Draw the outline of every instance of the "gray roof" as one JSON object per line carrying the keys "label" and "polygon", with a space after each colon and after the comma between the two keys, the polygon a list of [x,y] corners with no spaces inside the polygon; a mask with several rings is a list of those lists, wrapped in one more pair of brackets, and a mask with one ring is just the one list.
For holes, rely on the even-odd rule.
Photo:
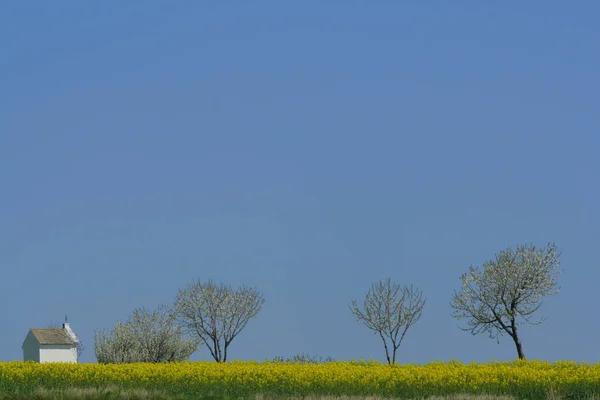
{"label": "gray roof", "polygon": [[67,332],[64,328],[32,328],[31,331],[34,335],[40,344],[57,345],[77,345],[77,343]]}

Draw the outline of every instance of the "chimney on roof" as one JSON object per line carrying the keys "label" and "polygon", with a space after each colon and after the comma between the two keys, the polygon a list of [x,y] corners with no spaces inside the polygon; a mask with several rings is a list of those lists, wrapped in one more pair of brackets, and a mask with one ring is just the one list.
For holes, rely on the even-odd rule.
{"label": "chimney on roof", "polygon": [[67,318],[65,315],[65,323],[63,323],[63,329],[65,329],[67,333],[75,342],[79,342],[77,337],[73,331],[72,330],[68,322],[67,323]]}

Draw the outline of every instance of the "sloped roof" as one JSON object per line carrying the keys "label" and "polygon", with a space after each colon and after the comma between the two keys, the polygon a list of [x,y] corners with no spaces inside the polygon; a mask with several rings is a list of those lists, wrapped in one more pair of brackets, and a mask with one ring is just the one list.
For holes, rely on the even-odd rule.
{"label": "sloped roof", "polygon": [[64,328],[32,328],[31,331],[36,338],[40,344],[57,345],[77,345],[77,342],[70,336]]}

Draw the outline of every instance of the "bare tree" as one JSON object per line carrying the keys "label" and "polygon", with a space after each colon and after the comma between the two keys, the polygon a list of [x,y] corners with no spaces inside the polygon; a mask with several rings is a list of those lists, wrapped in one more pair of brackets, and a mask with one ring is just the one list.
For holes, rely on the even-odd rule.
{"label": "bare tree", "polygon": [[[364,325],[379,335],[383,342],[388,363],[395,363],[397,350],[400,346],[408,329],[420,319],[426,301],[420,289],[406,286],[402,287],[388,279],[374,283],[366,295],[363,306],[364,310],[360,310],[354,299],[350,306],[350,310],[358,319],[363,321]],[[388,338],[391,343],[391,359],[388,343]]]}
{"label": "bare tree", "polygon": [[85,346],[82,340],[80,338],[78,341],[76,350],[77,354],[77,361],[79,362],[80,359],[85,349]]}
{"label": "bare tree", "polygon": [[233,340],[245,327],[250,319],[256,316],[264,303],[263,296],[255,289],[244,286],[234,291],[230,286],[222,283],[218,285],[209,280],[205,284],[196,279],[183,289],[178,291],[175,302],[175,308],[179,321],[186,330],[196,336],[200,343],[204,343],[216,362],[226,362],[229,346]]}
{"label": "bare tree", "polygon": [[183,337],[182,328],[176,325],[174,313],[165,306],[159,306],[156,310],[152,311],[142,308],[134,310],[133,315],[125,323],[118,321],[110,331],[95,331],[95,347],[97,362],[102,363],[122,363],[145,362],[155,363],[181,361],[186,361],[199,345],[192,339]]}
{"label": "bare tree", "polygon": [[451,300],[451,306],[454,310],[452,314],[456,319],[467,319],[467,327],[460,329],[476,334],[487,332],[490,337],[499,341],[499,337],[507,333],[514,341],[520,360],[525,358],[518,330],[523,321],[530,325],[539,325],[545,318],[534,321],[531,316],[541,307],[543,297],[558,293],[557,278],[559,272],[559,256],[555,243],[549,243],[547,247],[538,249],[532,245],[518,245],[515,252],[509,248],[496,254],[495,259],[484,262],[482,271],[471,266],[468,273],[461,275],[462,287],[460,293],[455,292]]}

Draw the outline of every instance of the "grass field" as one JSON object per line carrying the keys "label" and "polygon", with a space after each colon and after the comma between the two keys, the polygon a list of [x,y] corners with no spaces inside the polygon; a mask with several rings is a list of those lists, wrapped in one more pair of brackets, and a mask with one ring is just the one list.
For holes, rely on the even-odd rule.
{"label": "grass field", "polygon": [[600,364],[582,364],[571,362],[552,363],[531,361],[481,363],[436,362],[425,365],[385,365],[378,362],[362,362],[353,361],[306,364],[278,362],[230,362],[226,363],[196,362],[161,364],[42,364],[18,362],[0,363],[0,398],[57,399],[171,399],[220,398],[261,400],[298,398],[320,400],[324,399],[369,400],[389,398],[406,399],[467,400],[518,399],[541,400],[575,400],[600,399]]}
{"label": "grass field", "polygon": [[[142,389],[123,389],[111,386],[103,388],[80,388],[48,389],[42,388],[24,394],[0,395],[0,398],[13,399],[53,400],[57,399],[68,400],[76,400],[83,399],[94,400],[99,399],[140,400],[161,400],[176,399],[199,398],[206,400],[232,400],[237,398],[233,397],[205,396],[201,397],[171,395],[158,391],[150,391]],[[316,396],[294,397],[276,396],[278,397],[266,397],[260,394],[245,399],[252,400],[280,400],[284,399],[299,400],[390,400],[395,398],[387,398],[376,396]],[[463,394],[465,395],[431,396],[424,399],[428,400],[517,400],[518,398],[510,396],[473,395]],[[549,396],[547,400],[557,400],[560,398]],[[597,397],[589,397],[585,400],[597,400]],[[415,398],[410,400],[420,400],[423,398]]]}
{"label": "grass field", "polygon": [[[103,388],[79,388],[49,389],[41,388],[25,394],[0,395],[0,398],[13,399],[54,400],[58,399],[67,400],[77,400],[81,399],[94,400],[106,399],[133,400],[159,400],[176,399],[199,398],[206,400],[233,400],[237,397],[228,397],[210,396],[196,397],[192,396],[172,395],[158,391],[150,391],[142,389],[123,389],[111,386]],[[322,396],[288,397],[284,396],[268,397],[259,394],[251,397],[247,397],[248,400],[280,400],[284,399],[297,400],[379,400],[406,399],[404,398],[388,398],[377,396]],[[497,395],[474,395],[464,394],[462,395],[434,396],[423,398],[414,398],[410,400],[518,400],[518,397]],[[580,400],[600,400],[600,398],[595,396],[586,396]],[[559,400],[562,398],[551,395],[547,395],[546,400]]]}

